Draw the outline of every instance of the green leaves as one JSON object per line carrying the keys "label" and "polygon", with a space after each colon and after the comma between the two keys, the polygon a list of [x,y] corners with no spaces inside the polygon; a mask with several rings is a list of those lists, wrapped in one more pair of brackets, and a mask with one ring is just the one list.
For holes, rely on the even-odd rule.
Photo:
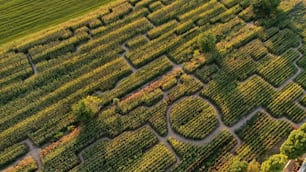
{"label": "green leaves", "polygon": [[285,154],[290,159],[294,159],[299,157],[306,153],[306,124],[305,124],[298,130],[292,131],[288,138],[283,144],[280,149],[281,153]]}
{"label": "green leaves", "polygon": [[99,98],[93,96],[89,96],[84,99],[81,100],[77,103],[72,106],[73,113],[76,115],[78,115],[81,121],[86,121],[93,117],[99,110],[100,108],[99,104],[100,100]]}
{"label": "green leaves", "polygon": [[255,10],[256,11],[262,14],[270,14],[274,11],[275,11],[279,4],[280,4],[280,0],[256,0],[253,4],[253,6]]}
{"label": "green leaves", "polygon": [[206,32],[202,34],[198,37],[198,44],[200,48],[201,51],[204,52],[211,52],[215,50],[216,50],[216,38],[214,34],[213,36],[213,34],[209,32]]}
{"label": "green leaves", "polygon": [[263,172],[281,172],[286,164],[287,162],[287,156],[281,154],[277,154],[270,157],[270,158],[263,162],[262,167],[261,165],[262,171]]}
{"label": "green leaves", "polygon": [[232,164],[228,170],[228,172],[247,172],[248,164],[246,161],[240,161],[237,159],[238,160],[234,160]]}

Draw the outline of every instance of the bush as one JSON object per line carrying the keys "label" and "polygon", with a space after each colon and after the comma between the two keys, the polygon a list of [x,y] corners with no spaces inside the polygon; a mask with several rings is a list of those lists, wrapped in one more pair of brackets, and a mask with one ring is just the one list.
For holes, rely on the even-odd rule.
{"label": "bush", "polygon": [[240,161],[236,159],[237,160],[234,160],[228,170],[228,172],[247,172],[248,164],[246,161]]}
{"label": "bush", "polygon": [[280,4],[280,0],[256,0],[255,2],[254,0],[253,6],[255,10],[255,12],[259,13],[260,14],[270,14],[274,11],[275,11],[279,4]]}
{"label": "bush", "polygon": [[306,124],[305,124],[298,130],[292,131],[288,138],[283,144],[280,149],[281,153],[286,155],[290,159],[294,159],[299,157],[306,153]]}
{"label": "bush", "polygon": [[287,162],[287,156],[286,156],[282,154],[277,154],[275,155],[274,155],[269,158],[265,161],[263,162],[261,168],[262,172],[281,172],[286,164]]}
{"label": "bush", "polygon": [[260,172],[260,165],[254,158],[248,165],[248,170],[246,171],[251,172]]}
{"label": "bush", "polygon": [[75,103],[72,107],[73,113],[79,117],[81,121],[88,120],[92,117],[99,111],[100,107],[99,103],[100,101],[100,99],[96,97],[90,96],[87,97],[87,98],[80,100],[76,105]]}
{"label": "bush", "polygon": [[211,34],[213,33],[206,32],[206,33],[201,34],[198,39],[198,44],[200,48],[201,51],[204,52],[211,52],[215,50],[216,48],[216,39],[215,35]]}

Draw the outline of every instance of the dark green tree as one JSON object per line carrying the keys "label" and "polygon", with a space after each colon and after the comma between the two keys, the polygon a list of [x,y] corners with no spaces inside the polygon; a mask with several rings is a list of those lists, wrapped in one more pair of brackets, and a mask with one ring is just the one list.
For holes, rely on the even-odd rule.
{"label": "dark green tree", "polygon": [[204,53],[210,52],[214,52],[216,49],[216,39],[215,35],[209,32],[204,32],[206,33],[202,33],[198,38],[198,44],[201,52],[206,52]]}
{"label": "dark green tree", "polygon": [[254,0],[253,2],[253,6],[256,13],[263,15],[268,14],[270,14],[276,10],[279,5],[281,1],[279,0]]}
{"label": "dark green tree", "polygon": [[77,115],[80,121],[86,121],[92,118],[98,112],[100,108],[99,105],[100,99],[96,97],[90,96],[87,97],[81,100],[77,103],[72,106],[72,110],[75,115]]}
{"label": "dark green tree", "polygon": [[292,131],[288,138],[282,145],[280,149],[281,153],[287,156],[288,156],[289,159],[295,159],[301,156],[306,153],[306,124],[303,124],[300,129]]}
{"label": "dark green tree", "polygon": [[262,172],[282,172],[284,167],[286,164],[288,160],[287,161],[287,156],[282,154],[278,154],[274,155],[270,157],[265,161],[262,164],[261,168]]}
{"label": "dark green tree", "polygon": [[237,159],[235,159],[231,165],[228,170],[228,172],[247,172],[248,164],[246,161],[240,161]]}

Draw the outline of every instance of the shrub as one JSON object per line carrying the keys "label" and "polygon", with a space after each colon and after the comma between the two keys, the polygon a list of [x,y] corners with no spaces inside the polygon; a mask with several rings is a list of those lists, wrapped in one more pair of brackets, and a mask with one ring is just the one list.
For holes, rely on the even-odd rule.
{"label": "shrub", "polygon": [[290,159],[294,159],[299,157],[306,153],[306,124],[305,124],[298,130],[292,131],[288,138],[283,144],[280,149],[281,153],[285,154]]}
{"label": "shrub", "polygon": [[248,170],[246,171],[251,172],[260,172],[260,165],[254,158],[248,165]]}
{"label": "shrub", "polygon": [[247,172],[248,164],[246,161],[240,161],[236,159],[237,160],[234,160],[230,167],[229,166],[228,172]]}
{"label": "shrub", "polygon": [[262,172],[280,172],[282,171],[284,166],[286,165],[287,161],[287,156],[281,154],[278,154],[274,155],[269,158],[265,161],[263,162],[261,168]]}
{"label": "shrub", "polygon": [[73,113],[79,117],[81,121],[86,120],[87,120],[92,117],[98,112],[100,108],[99,103],[100,102],[99,98],[91,96],[89,96],[86,98],[81,100],[77,103],[72,106]]}
{"label": "shrub", "polygon": [[200,48],[201,51],[204,52],[211,52],[215,50],[216,48],[216,39],[215,35],[214,35],[211,33],[207,32],[202,34],[198,37],[198,44]]}

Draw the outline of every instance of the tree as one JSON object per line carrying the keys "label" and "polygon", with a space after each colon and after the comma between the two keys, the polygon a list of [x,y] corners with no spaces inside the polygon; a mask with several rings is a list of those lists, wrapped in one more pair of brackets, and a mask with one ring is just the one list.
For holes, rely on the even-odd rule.
{"label": "tree", "polygon": [[212,52],[216,50],[216,38],[214,34],[213,36],[213,34],[209,32],[206,32],[202,34],[198,37],[198,44],[200,48],[200,51],[205,52]]}
{"label": "tree", "polygon": [[232,164],[231,165],[228,170],[228,172],[247,172],[248,164],[246,161],[239,161],[238,159],[234,159]]}
{"label": "tree", "polygon": [[277,9],[277,8],[281,1],[279,0],[254,0],[253,5],[254,8],[256,13],[265,14],[270,14]]}
{"label": "tree", "polygon": [[248,168],[247,172],[260,172],[260,164],[254,159],[248,164]]}
{"label": "tree", "polygon": [[283,143],[280,149],[281,153],[287,156],[288,156],[289,159],[295,159],[301,156],[306,153],[306,124],[303,124],[300,129],[292,131],[289,136],[287,140]]}
{"label": "tree", "polygon": [[270,157],[265,161],[262,164],[261,168],[262,172],[282,172],[284,167],[286,164],[288,160],[287,161],[287,156],[282,154],[278,154],[274,155]]}
{"label": "tree", "polygon": [[72,110],[74,114],[78,116],[80,121],[86,121],[90,119],[92,117],[99,111],[100,107],[99,105],[100,99],[96,97],[92,96],[89,96],[81,100],[77,103],[72,106]]}

